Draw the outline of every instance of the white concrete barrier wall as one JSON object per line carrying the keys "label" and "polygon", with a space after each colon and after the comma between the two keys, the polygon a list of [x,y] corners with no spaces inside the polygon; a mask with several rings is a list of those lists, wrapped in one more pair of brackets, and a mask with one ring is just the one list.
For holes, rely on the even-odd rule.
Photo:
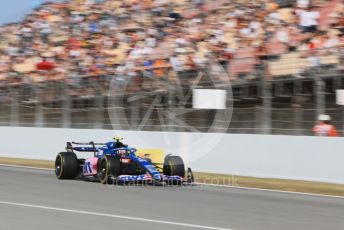
{"label": "white concrete barrier wall", "polygon": [[88,141],[103,142],[109,141],[113,136],[122,136],[130,146],[138,148],[162,148],[167,153],[182,155],[188,165],[195,171],[240,175],[258,177],[304,180],[338,183],[344,184],[344,138],[330,138],[308,137],[251,135],[217,134],[168,133],[154,132],[121,131],[101,130],[35,128],[6,127],[0,127],[1,137],[0,156],[34,159],[54,160],[57,153],[64,150],[67,141],[90,142]]}

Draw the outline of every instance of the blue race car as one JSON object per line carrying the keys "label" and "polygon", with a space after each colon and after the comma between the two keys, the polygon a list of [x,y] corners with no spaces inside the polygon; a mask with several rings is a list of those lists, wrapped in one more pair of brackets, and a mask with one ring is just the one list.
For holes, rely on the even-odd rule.
{"label": "blue race car", "polygon": [[[172,155],[167,155],[162,163],[153,163],[149,157],[137,157],[135,148],[131,148],[121,142],[122,138],[114,138],[114,140],[103,144],[91,142],[85,143],[67,142],[66,152],[62,152],[57,155],[55,162],[55,174],[58,179],[74,179],[97,180],[104,184],[131,183],[164,184],[171,184],[175,185],[190,184],[194,182],[193,174],[190,168],[185,171],[184,163],[181,157]],[[93,157],[82,159],[78,159],[75,152],[93,152]]]}

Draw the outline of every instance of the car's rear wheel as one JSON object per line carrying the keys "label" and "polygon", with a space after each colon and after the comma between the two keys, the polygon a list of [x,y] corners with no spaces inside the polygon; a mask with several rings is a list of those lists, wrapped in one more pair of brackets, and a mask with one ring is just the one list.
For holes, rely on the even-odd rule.
{"label": "car's rear wheel", "polygon": [[169,155],[170,156],[166,156],[165,159],[164,163],[163,170],[164,175],[171,176],[179,176],[183,178],[185,177],[185,168],[184,163],[181,157],[177,156],[173,156]]}
{"label": "car's rear wheel", "polygon": [[74,153],[68,152],[62,152],[57,155],[55,162],[55,174],[58,179],[73,179],[77,176],[78,170],[78,161],[77,157]]}
{"label": "car's rear wheel", "polygon": [[117,156],[105,156],[100,160],[99,165],[98,171],[99,173],[99,178],[101,183],[106,184],[112,183],[117,180],[117,178],[120,174],[121,166],[120,157],[116,155]]}

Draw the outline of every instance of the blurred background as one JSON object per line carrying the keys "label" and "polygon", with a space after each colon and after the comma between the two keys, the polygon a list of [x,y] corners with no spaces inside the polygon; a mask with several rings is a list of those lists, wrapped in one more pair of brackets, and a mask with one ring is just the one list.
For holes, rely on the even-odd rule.
{"label": "blurred background", "polygon": [[[344,14],[343,1],[339,0],[123,0],[19,1],[14,0],[2,9],[0,33],[0,125],[5,126],[105,129],[155,130],[205,132],[302,135],[312,135],[312,128],[319,114],[328,114],[340,133],[344,134],[344,108],[336,104],[336,90],[344,88]],[[226,92],[226,108],[220,110],[210,109],[195,109],[192,105],[192,91],[196,89],[220,89]],[[160,110],[165,114],[162,119]],[[114,114],[110,111],[122,111]]]}

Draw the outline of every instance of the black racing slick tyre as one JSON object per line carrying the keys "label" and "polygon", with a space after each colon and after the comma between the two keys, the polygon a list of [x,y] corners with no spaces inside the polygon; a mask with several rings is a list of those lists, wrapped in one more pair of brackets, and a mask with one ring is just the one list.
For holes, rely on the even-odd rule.
{"label": "black racing slick tyre", "polygon": [[116,155],[114,156],[104,156],[104,157],[100,159],[98,171],[99,173],[99,178],[101,183],[104,184],[108,184],[112,182],[117,179],[118,176],[120,175],[121,167],[120,157]]}
{"label": "black racing slick tyre", "polygon": [[166,155],[164,162],[163,171],[164,175],[171,176],[179,176],[183,178],[185,177],[185,168],[184,163],[181,157],[168,155],[167,157]]}
{"label": "black racing slick tyre", "polygon": [[74,153],[68,152],[62,152],[57,155],[55,162],[55,174],[58,179],[75,179],[77,175],[78,171],[78,161],[77,157]]}

